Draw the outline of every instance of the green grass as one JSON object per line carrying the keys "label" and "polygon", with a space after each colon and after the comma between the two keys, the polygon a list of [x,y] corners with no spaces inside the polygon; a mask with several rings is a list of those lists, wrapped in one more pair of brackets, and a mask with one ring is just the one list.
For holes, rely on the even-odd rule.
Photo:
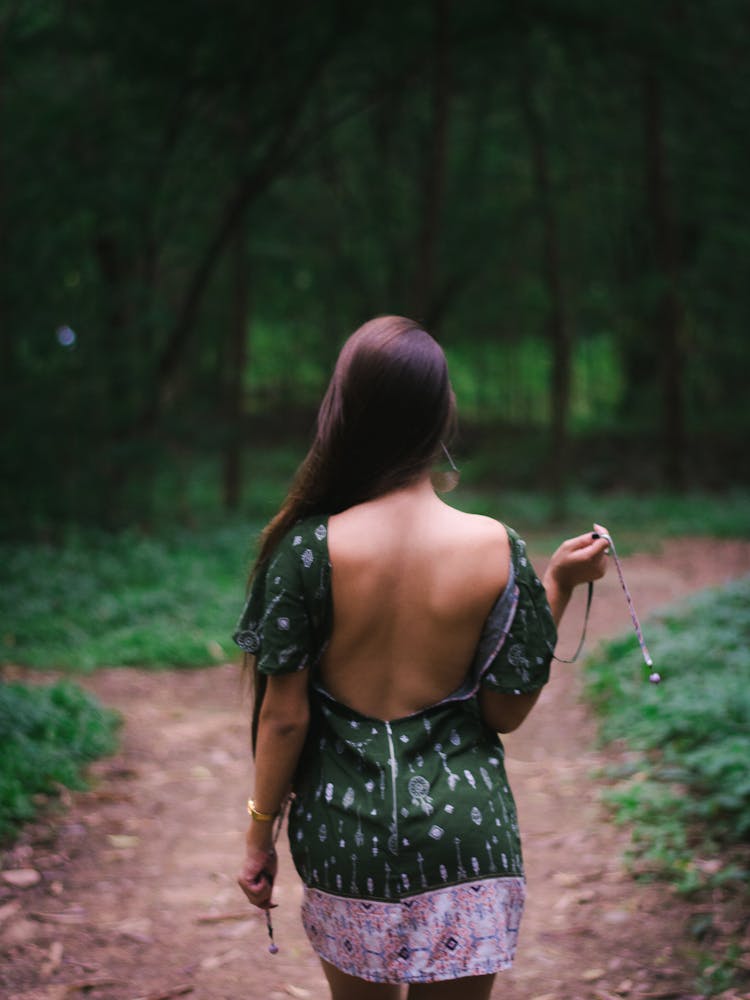
{"label": "green grass", "polygon": [[636,867],[675,876],[681,888],[691,890],[705,882],[699,861],[706,853],[735,844],[750,844],[750,582],[748,578],[705,592],[659,615],[648,624],[649,648],[664,680],[660,686],[648,685],[636,640],[631,635],[608,644],[602,656],[587,664],[587,694],[601,716],[601,736],[604,741],[622,740],[628,750],[612,776],[617,780],[607,795],[618,819],[632,824]]}
{"label": "green grass", "polygon": [[604,772],[610,783],[605,795],[616,821],[631,828],[631,846],[625,858],[639,878],[666,880],[698,906],[686,932],[695,940],[696,988],[700,996],[711,997],[747,982],[747,971],[741,963],[743,917],[750,906],[748,883],[750,860],[750,576],[729,585],[709,590],[660,614],[648,623],[649,648],[664,679],[658,688],[647,683],[636,640],[631,635],[610,643],[601,655],[587,664],[587,694],[600,715],[602,740],[613,744],[615,762]]}
{"label": "green grass", "polygon": [[578,534],[590,528],[593,521],[603,524],[611,530],[620,551],[619,540],[624,540],[629,547],[650,547],[665,537],[694,536],[750,539],[750,493],[740,490],[717,494],[700,493],[660,494],[596,493],[574,490],[568,495],[562,520],[555,517],[553,501],[548,494],[488,488],[469,474],[456,492],[448,497],[448,501],[464,509],[491,514],[509,523],[524,534],[559,540],[572,534]]}
{"label": "green grass", "polygon": [[[114,535],[90,529],[68,529],[54,542],[0,545],[0,662],[86,672],[102,665],[199,666],[236,656],[230,635],[241,609],[247,572],[259,529],[281,501],[296,459],[290,452],[272,451],[249,464],[252,481],[244,513],[225,519],[214,513],[199,526],[186,527],[158,518],[158,534],[132,530]],[[469,479],[445,499],[457,507],[502,518],[532,541],[536,552],[551,553],[565,536],[586,531],[594,519],[610,527],[621,553],[653,547],[665,536],[685,533],[750,537],[750,495],[739,492],[719,497],[685,495],[680,497],[571,494],[566,519],[551,526],[551,504],[547,497],[483,487]],[[212,477],[194,475],[195,497]]]}
{"label": "green grass", "polygon": [[8,576],[0,592],[0,632],[3,662],[87,672],[101,665],[200,666],[236,655],[229,636],[240,611],[252,544],[259,527],[236,522],[198,532],[174,528],[157,538],[130,533],[114,535],[92,532],[71,534],[64,545],[0,546],[0,559]]}
{"label": "green grass", "polygon": [[74,788],[84,787],[83,769],[90,760],[115,750],[118,719],[116,714],[103,708],[94,698],[69,682],[61,682],[49,686],[29,687],[16,683],[0,684],[0,842],[10,840],[21,824],[33,818],[41,799],[53,793],[60,784]]}

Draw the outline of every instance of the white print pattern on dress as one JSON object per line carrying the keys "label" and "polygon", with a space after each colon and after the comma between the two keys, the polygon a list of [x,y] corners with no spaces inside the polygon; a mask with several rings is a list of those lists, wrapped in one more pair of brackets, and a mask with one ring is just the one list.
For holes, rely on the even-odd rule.
{"label": "white print pattern on dress", "polygon": [[415,775],[408,782],[408,789],[413,805],[421,808],[426,815],[431,815],[434,811],[433,801],[429,794],[430,790],[430,784],[422,775]]}
{"label": "white print pattern on dress", "polygon": [[509,648],[507,656],[508,662],[515,667],[529,667],[529,660],[524,656],[524,647],[520,644],[516,643]]}

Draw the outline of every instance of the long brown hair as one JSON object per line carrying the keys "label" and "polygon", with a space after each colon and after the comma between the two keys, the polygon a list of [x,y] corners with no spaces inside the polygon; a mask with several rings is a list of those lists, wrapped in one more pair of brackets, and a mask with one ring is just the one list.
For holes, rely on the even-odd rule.
{"label": "long brown hair", "polygon": [[[333,514],[414,482],[427,471],[441,453],[441,443],[450,441],[456,423],[455,402],[444,354],[437,342],[413,320],[398,316],[382,316],[365,323],[348,338],[340,352],[318,414],[315,438],[280,509],[262,532],[259,556],[250,578],[269,559],[279,542],[297,521],[311,514]],[[252,665],[254,687],[253,744],[266,680]]]}

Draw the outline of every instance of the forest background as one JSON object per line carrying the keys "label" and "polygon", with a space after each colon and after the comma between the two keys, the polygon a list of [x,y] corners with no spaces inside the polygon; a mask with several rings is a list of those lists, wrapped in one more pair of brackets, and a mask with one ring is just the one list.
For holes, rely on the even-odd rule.
{"label": "forest background", "polygon": [[[234,0],[128,0],[0,0],[0,789],[0,839],[1,909],[16,914],[18,867],[39,865],[34,816],[55,825],[62,784],[76,786],[87,761],[116,747],[118,719],[89,694],[110,675],[46,684],[43,671],[89,673],[112,664],[132,666],[136,692],[160,691],[163,681],[148,669],[226,664],[235,656],[230,639],[258,531],[277,506],[311,436],[318,401],[343,338],[373,314],[404,313],[423,323],[445,346],[459,405],[460,506],[510,520],[542,551],[597,519],[612,529],[621,553],[669,550],[680,584],[742,574],[749,564],[750,498],[749,432],[750,316],[750,5],[744,0],[383,0],[377,3]],[[646,623],[654,657],[680,684],[644,685],[636,638],[617,640],[585,668],[604,739],[621,739],[612,808],[633,827],[637,870],[697,898],[696,921],[669,919],[687,930],[703,997],[750,978],[749,883],[750,622],[747,578]],[[20,946],[6,929],[5,985],[31,987],[56,943],[38,934]],[[90,943],[73,928],[59,977]],[[123,744],[132,745],[136,713],[125,699]]]}
{"label": "forest background", "polygon": [[635,0],[627,4],[587,0],[379,2],[264,3],[137,0],[118,6],[75,0],[5,0],[0,7],[0,256],[2,532],[17,538],[50,537],[72,521],[114,528],[242,507],[264,454],[291,442],[281,465],[291,473],[309,438],[318,399],[343,338],[370,315],[386,312],[411,314],[439,338],[448,353],[463,424],[456,450],[470,477],[505,487],[545,488],[561,511],[568,489],[723,489],[747,486],[749,320],[750,8],[741,0]]}

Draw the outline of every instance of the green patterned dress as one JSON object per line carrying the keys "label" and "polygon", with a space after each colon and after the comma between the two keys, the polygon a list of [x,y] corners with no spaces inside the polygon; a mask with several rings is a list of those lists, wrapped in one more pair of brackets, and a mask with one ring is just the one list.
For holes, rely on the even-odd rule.
{"label": "green patterned dress", "polygon": [[412,715],[386,721],[361,714],[334,699],[323,686],[318,667],[332,628],[331,568],[327,546],[327,519],[319,516],[298,522],[257,575],[234,637],[239,647],[255,655],[258,670],[269,675],[307,669],[310,673],[311,726],[294,784],[296,796],[289,816],[289,838],[294,863],[304,883],[303,923],[317,954],[349,974],[377,982],[427,982],[495,972],[512,965],[525,893],[521,847],[515,806],[504,769],[502,742],[480,719],[477,696],[481,686],[503,693],[531,693],[547,682],[556,633],[545,592],[528,559],[524,542],[509,528],[512,558],[509,580],[489,614],[463,684],[447,698]]}

